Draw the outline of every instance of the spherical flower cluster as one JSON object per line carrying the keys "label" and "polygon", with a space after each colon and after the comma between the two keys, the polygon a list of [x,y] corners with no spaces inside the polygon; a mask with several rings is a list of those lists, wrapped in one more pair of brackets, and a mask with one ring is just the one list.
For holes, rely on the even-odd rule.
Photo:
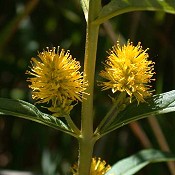
{"label": "spherical flower cluster", "polygon": [[[103,175],[112,168],[111,167],[110,165],[106,165],[106,162],[103,160],[102,162],[101,158],[92,158],[91,166],[90,170],[90,174],[88,175]],[[73,175],[78,175],[78,168],[77,164],[74,164],[71,170],[72,170]]]}
{"label": "spherical flower cluster", "polygon": [[79,71],[80,67],[80,63],[71,57],[69,51],[66,52],[62,49],[59,53],[59,49],[54,48],[50,49],[48,48],[42,52],[38,54],[39,59],[35,58],[32,58],[31,61],[32,66],[30,71],[26,73],[33,76],[27,79],[30,83],[29,87],[32,89],[32,98],[36,100],[38,104],[39,103],[47,103],[50,105],[47,109],[54,113],[55,116],[60,116],[69,115],[70,111],[73,107],[72,102],[75,101],[81,101],[85,88],[86,90],[87,83],[83,82],[83,75]]}
{"label": "spherical flower cluster", "polygon": [[102,90],[112,89],[112,93],[119,92],[125,92],[129,95],[130,99],[130,103],[132,100],[134,96],[138,102],[142,102],[146,101],[144,99],[148,97],[152,94],[150,90],[150,85],[147,84],[151,82],[151,81],[154,74],[153,69],[154,71],[154,62],[148,60],[149,54],[148,56],[147,50],[149,49],[143,50],[140,41],[137,46],[133,46],[133,42],[127,41],[127,45],[121,46],[120,45],[118,41],[117,44],[113,46],[112,50],[110,50],[105,66],[105,70],[104,70],[100,72],[100,76],[101,76],[107,80],[109,81],[103,82],[99,85],[103,86]]}

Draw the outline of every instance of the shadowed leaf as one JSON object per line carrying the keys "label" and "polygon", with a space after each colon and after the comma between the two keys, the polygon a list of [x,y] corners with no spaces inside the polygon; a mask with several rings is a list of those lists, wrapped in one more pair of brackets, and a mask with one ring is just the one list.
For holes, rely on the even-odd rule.
{"label": "shadowed leaf", "polygon": [[66,124],[65,124],[59,119],[50,115],[43,113],[40,111],[33,105],[27,102],[21,100],[17,100],[4,98],[0,98],[0,114],[3,115],[10,115],[26,119],[37,122],[55,129],[60,130],[74,136],[74,134]]}
{"label": "shadowed leaf", "polygon": [[158,150],[150,149],[148,150],[143,150],[127,158],[121,160],[112,166],[112,168],[104,175],[112,175],[110,174],[117,175],[132,175],[137,172],[141,169],[147,165],[151,163],[164,162],[169,161],[173,161],[175,160],[175,156],[174,154],[160,151]]}
{"label": "shadowed leaf", "polygon": [[127,12],[138,11],[148,10],[149,11],[163,11],[168,13],[175,14],[175,1],[173,0],[124,0],[110,0],[112,1],[105,6],[104,6],[100,12],[98,18],[93,22],[98,23],[102,23],[111,18],[116,16]]}
{"label": "shadowed leaf", "polygon": [[[140,103],[138,106],[138,103],[136,101],[130,104],[122,111],[118,114],[112,123],[109,127],[105,127],[105,126],[101,129],[101,133],[104,134],[108,133],[131,122],[154,115],[166,113],[173,112],[175,111],[175,90],[173,90],[168,92],[156,95],[153,96],[148,99],[147,99],[145,103]],[[115,111],[112,112],[115,113]]]}

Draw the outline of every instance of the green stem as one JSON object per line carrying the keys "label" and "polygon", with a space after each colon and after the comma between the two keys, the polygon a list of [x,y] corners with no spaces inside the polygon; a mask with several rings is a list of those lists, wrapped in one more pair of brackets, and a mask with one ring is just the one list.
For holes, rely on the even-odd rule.
{"label": "green stem", "polygon": [[117,116],[119,112],[120,112],[124,109],[125,105],[125,103],[123,103],[123,102],[126,97],[126,93],[125,92],[121,92],[123,93],[120,93],[116,101],[115,101],[113,105],[109,111],[100,123],[96,129],[94,133],[99,139],[102,135],[101,134],[100,136],[101,132],[105,131],[105,129],[109,127],[113,121]]}
{"label": "green stem", "polygon": [[94,80],[95,69],[96,57],[97,44],[98,36],[99,26],[88,25],[87,27],[87,31],[86,46],[85,55],[84,80],[87,81],[89,86],[87,87],[86,92],[88,94],[83,101],[82,106],[81,127],[81,136],[79,142],[79,175],[89,175],[89,173],[91,162],[93,152],[93,148],[95,141],[93,137],[93,100]]}
{"label": "green stem", "polygon": [[[79,162],[78,171],[78,175],[89,175],[93,151],[93,148],[96,140],[94,139],[93,126],[93,102],[94,80],[95,70],[96,58],[97,46],[99,29],[99,25],[93,25],[92,23],[98,15],[99,12],[101,8],[101,1],[97,0],[88,0],[86,3],[88,2],[90,4],[86,6],[85,12],[86,10],[88,13],[87,21],[86,38],[85,52],[84,67],[84,81],[88,83],[88,86],[86,90],[86,97],[83,98],[82,105],[81,126],[81,135],[79,138],[79,159],[78,164]],[[85,2],[85,1],[84,0],[81,1]]]}
{"label": "green stem", "polygon": [[104,127],[105,129],[108,125],[109,127],[109,124],[113,121],[113,117],[116,117],[118,114],[118,104],[114,104],[107,114],[102,121],[101,121],[96,130],[94,133],[95,134],[99,135],[98,134],[102,131],[102,128],[104,131]]}
{"label": "green stem", "polygon": [[72,120],[70,116],[68,115],[66,116],[65,117],[65,118],[69,126],[75,134],[76,137],[78,138],[81,134],[81,132],[80,131]]}

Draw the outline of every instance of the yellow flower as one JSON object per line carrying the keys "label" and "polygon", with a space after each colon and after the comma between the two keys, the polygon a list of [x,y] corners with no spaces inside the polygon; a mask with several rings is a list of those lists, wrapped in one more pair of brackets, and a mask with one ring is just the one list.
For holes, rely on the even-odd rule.
{"label": "yellow flower", "polygon": [[[108,171],[111,169],[110,165],[106,165],[106,163],[103,159],[103,161],[101,161],[101,158],[92,158],[91,166],[90,170],[90,174],[88,175],[103,175]],[[71,170],[72,170],[73,175],[78,175],[78,168],[77,164],[74,164]]]}
{"label": "yellow flower", "polygon": [[69,51],[66,52],[62,49],[60,53],[58,47],[57,52],[55,48],[50,49],[48,48],[42,52],[38,54],[39,59],[33,58],[31,60],[32,68],[31,66],[31,71],[27,71],[27,74],[34,76],[26,80],[32,83],[28,86],[33,90],[32,94],[32,98],[36,100],[38,104],[39,103],[49,103],[48,111],[49,110],[54,113],[55,116],[65,115],[69,115],[70,111],[74,106],[70,104],[74,101],[81,101],[85,88],[86,90],[87,83],[83,83],[83,75],[79,71],[80,67],[80,63],[71,57]]}
{"label": "yellow flower", "polygon": [[154,67],[154,62],[148,60],[149,54],[148,56],[147,50],[149,49],[143,50],[140,41],[137,46],[133,46],[133,42],[127,41],[127,45],[121,46],[120,45],[118,41],[117,44],[113,46],[112,50],[110,50],[108,58],[105,65],[105,70],[104,70],[100,72],[100,76],[101,76],[109,81],[103,82],[99,85],[103,86],[102,90],[106,90],[111,88],[113,93],[118,92],[125,92],[129,95],[130,99],[130,103],[132,101],[132,97],[134,96],[138,102],[142,102],[146,101],[144,99],[152,95],[151,91],[149,90],[151,86],[147,84],[150,83],[152,79]]}

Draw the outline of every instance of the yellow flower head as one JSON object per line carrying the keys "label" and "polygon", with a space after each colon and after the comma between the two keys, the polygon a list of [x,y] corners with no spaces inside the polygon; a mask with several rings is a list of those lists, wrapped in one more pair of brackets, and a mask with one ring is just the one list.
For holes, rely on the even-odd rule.
{"label": "yellow flower head", "polygon": [[105,70],[104,70],[100,72],[100,76],[101,76],[109,81],[103,82],[99,85],[103,86],[102,90],[106,90],[111,88],[113,93],[118,92],[125,92],[129,95],[130,99],[130,103],[132,100],[133,95],[137,100],[139,104],[139,102],[144,102],[144,98],[148,97],[153,94],[149,90],[150,86],[148,84],[154,79],[151,79],[154,73],[153,71],[154,69],[154,62],[148,60],[149,54],[148,56],[147,50],[149,49],[143,50],[140,41],[137,46],[133,46],[133,43],[128,41],[127,45],[121,46],[120,45],[118,41],[117,44],[113,46],[112,50],[110,50],[108,58],[105,65]]}
{"label": "yellow flower head", "polygon": [[71,102],[79,100],[80,102],[85,89],[86,89],[87,83],[83,83],[83,75],[79,71],[80,67],[80,63],[71,57],[69,51],[66,52],[62,49],[59,53],[59,47],[57,53],[55,48],[50,49],[48,48],[42,52],[38,54],[39,59],[33,58],[31,60],[32,68],[31,66],[31,71],[27,71],[27,74],[34,76],[26,80],[32,83],[28,86],[33,90],[32,94],[32,98],[36,100],[39,103],[49,103],[51,106],[47,109],[53,112],[57,116],[64,115],[68,115],[73,107],[71,104]]}
{"label": "yellow flower head", "polygon": [[[106,163],[103,159],[103,161],[101,161],[101,158],[92,158],[90,173],[89,175],[103,175],[108,171],[111,169],[110,165],[106,165]],[[73,175],[78,175],[78,168],[77,164],[74,164],[72,168],[72,171]]]}

